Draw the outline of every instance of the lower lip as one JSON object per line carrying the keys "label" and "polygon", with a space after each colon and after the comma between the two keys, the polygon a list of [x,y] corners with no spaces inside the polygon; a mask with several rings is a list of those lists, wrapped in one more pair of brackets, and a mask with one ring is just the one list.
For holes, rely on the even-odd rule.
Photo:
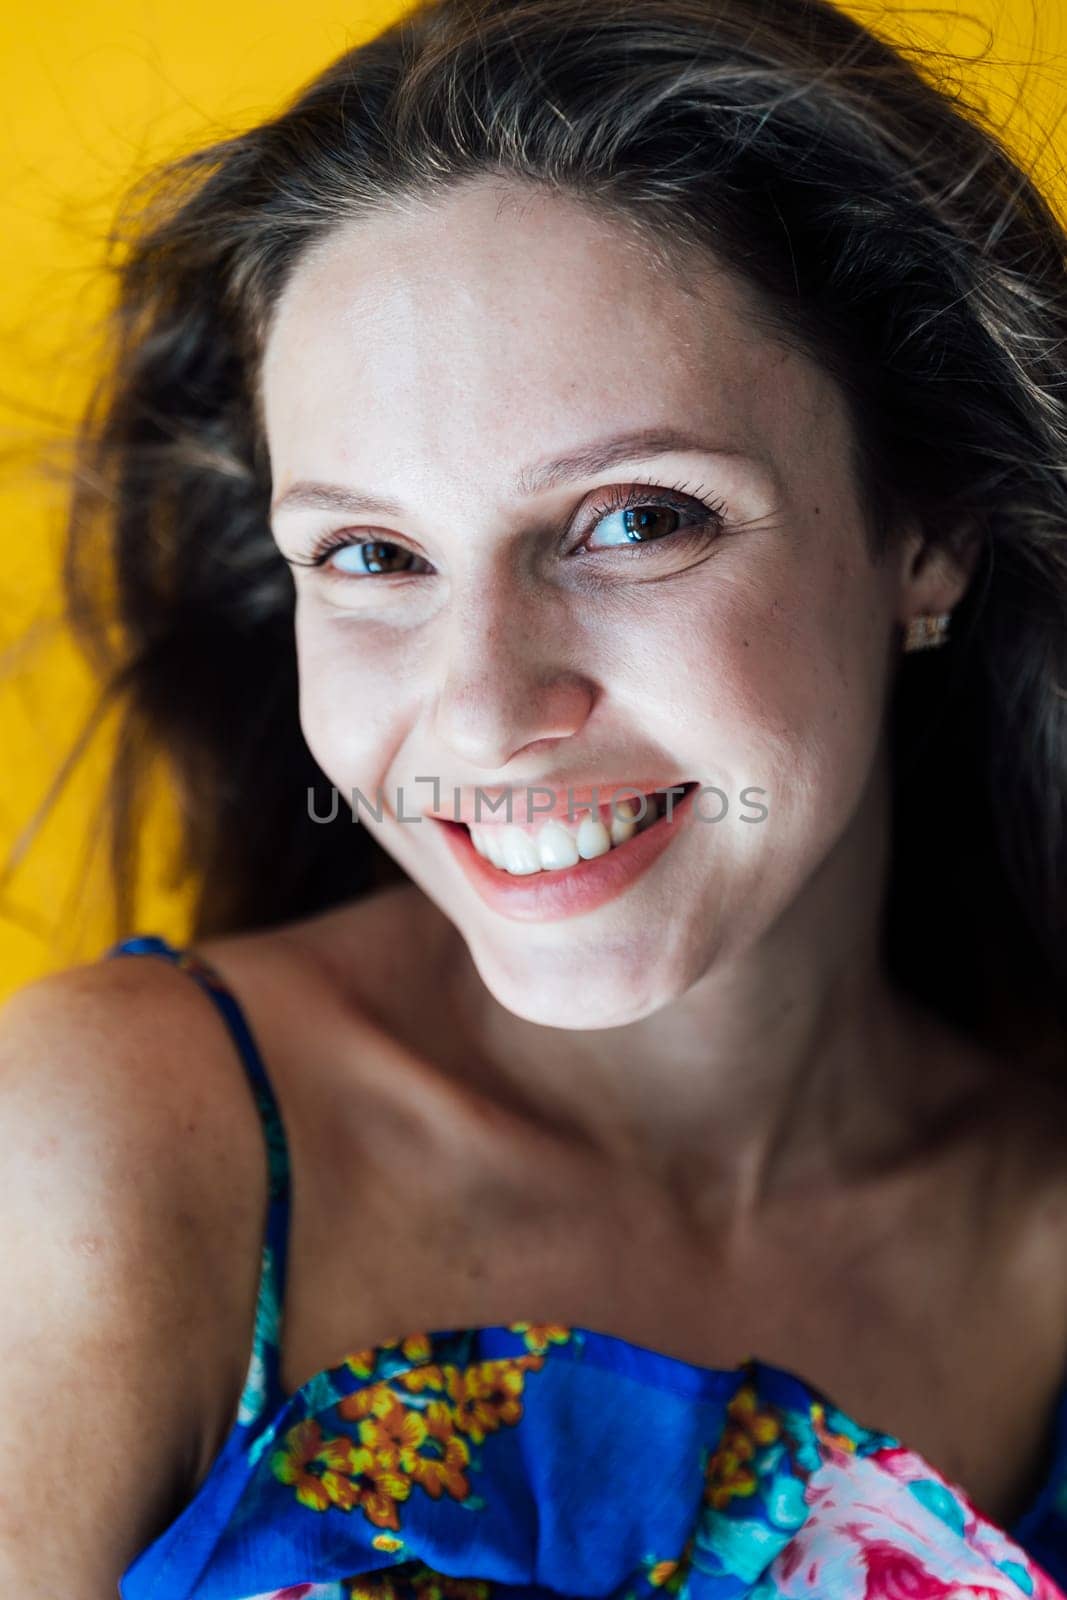
{"label": "lower lip", "polygon": [[602,856],[580,861],[571,867],[515,876],[495,867],[476,850],[466,825],[439,818],[432,819],[444,830],[447,845],[484,903],[497,912],[516,921],[556,920],[589,912],[622,894],[658,858],[675,836],[678,828],[688,820],[699,784],[694,783],[674,805],[670,818],[666,814]]}

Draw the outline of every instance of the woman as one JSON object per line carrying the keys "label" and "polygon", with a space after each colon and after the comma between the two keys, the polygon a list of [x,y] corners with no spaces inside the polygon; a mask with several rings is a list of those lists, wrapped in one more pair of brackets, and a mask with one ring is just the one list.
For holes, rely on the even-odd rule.
{"label": "woman", "polygon": [[[13,997],[1,1033],[15,1195],[34,1195],[34,1230],[12,1217],[5,1399],[41,1440],[59,1437],[79,1490],[53,1551],[37,1535],[40,1485],[14,1450],[2,1478],[8,1578],[43,1594],[76,1571],[86,1597],[439,1596],[1059,1596],[1067,1584],[1067,1176],[1063,1140],[1065,572],[1064,232],[1033,185],[974,114],[876,37],[820,0],[439,1],[340,58],[275,119],[173,166],[129,214],[109,373],[92,410],[70,534],[72,612],[128,710],[115,793],[127,811],[145,735],[169,758],[184,806],[186,863],[204,884],[187,947],[146,932]],[[117,860],[132,834],[118,806]]]}

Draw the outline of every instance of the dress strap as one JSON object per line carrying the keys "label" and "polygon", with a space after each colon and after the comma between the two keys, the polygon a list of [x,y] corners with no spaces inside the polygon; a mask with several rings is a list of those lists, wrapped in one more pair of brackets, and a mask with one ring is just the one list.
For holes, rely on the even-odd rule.
{"label": "dress strap", "polygon": [[287,1140],[276,1097],[250,1027],[237,998],[216,969],[189,948],[176,947],[158,934],[135,935],[109,947],[102,958],[151,954],[166,958],[196,981],[221,1012],[244,1065],[263,1127],[268,1163],[268,1207],[257,1296],[253,1346],[236,1418],[244,1426],[253,1426],[283,1399],[279,1375],[282,1312],[285,1292],[290,1204],[290,1160]]}

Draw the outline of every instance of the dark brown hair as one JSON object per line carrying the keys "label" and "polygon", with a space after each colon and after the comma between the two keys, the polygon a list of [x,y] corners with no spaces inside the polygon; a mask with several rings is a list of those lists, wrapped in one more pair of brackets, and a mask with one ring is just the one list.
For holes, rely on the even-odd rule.
{"label": "dark brown hair", "polygon": [[271,120],[172,162],[132,190],[113,231],[115,300],[105,372],[85,419],[70,516],[65,574],[71,621],[124,720],[110,797],[117,932],[127,932],[135,901],[138,795],[153,752],[163,757],[181,800],[180,866],[198,885],[193,937],[294,920],[403,874],[343,808],[333,825],[310,821],[308,790],[322,816],[333,794],[299,731],[292,581],[268,530],[269,473],[257,407],[257,364],[273,305],[300,255],[340,222],[491,174],[575,198],[638,235],[678,271],[711,257],[751,286],[754,315],[834,376],[849,404],[872,559],[885,553],[905,517],[917,517],[932,543],[978,537],[981,557],[945,648],[902,657],[891,695],[893,842],[884,924],[886,961],[898,982],[964,1028],[1020,1041],[1043,1023],[1062,1066],[1067,965],[1067,435],[1063,374],[1067,316],[1064,228],[1038,188],[958,86],[950,93],[902,52],[823,0],[430,0],[334,62]]}

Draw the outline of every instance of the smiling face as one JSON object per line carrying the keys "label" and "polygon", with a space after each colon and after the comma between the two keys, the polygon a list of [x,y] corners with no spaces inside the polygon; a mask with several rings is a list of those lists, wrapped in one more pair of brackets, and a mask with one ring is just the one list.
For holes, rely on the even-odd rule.
{"label": "smiling face", "polygon": [[[870,862],[878,806],[871,804],[898,622],[920,609],[946,609],[961,591],[953,576],[913,572],[908,540],[885,563],[871,564],[850,466],[848,418],[829,377],[772,340],[753,318],[744,288],[709,265],[706,277],[673,276],[635,244],[634,235],[558,196],[522,195],[486,180],[454,192],[432,209],[383,214],[343,225],[296,267],[274,316],[262,363],[262,403],[274,488],[273,534],[294,567],[302,726],[311,752],[347,802],[356,788],[384,809],[380,822],[361,806],[358,816],[424,891],[456,923],[485,982],[510,1011],[550,1027],[603,1027],[637,1020],[683,994],[719,966],[758,948],[836,852],[859,872]],[[700,781],[726,796],[722,821],[661,822],[603,856],[513,879],[474,853],[467,832],[421,815],[430,806],[454,817],[455,793],[532,786],[614,789]],[[697,808],[714,819],[723,799],[707,794]],[[317,545],[334,546],[323,564],[311,564]]]}

